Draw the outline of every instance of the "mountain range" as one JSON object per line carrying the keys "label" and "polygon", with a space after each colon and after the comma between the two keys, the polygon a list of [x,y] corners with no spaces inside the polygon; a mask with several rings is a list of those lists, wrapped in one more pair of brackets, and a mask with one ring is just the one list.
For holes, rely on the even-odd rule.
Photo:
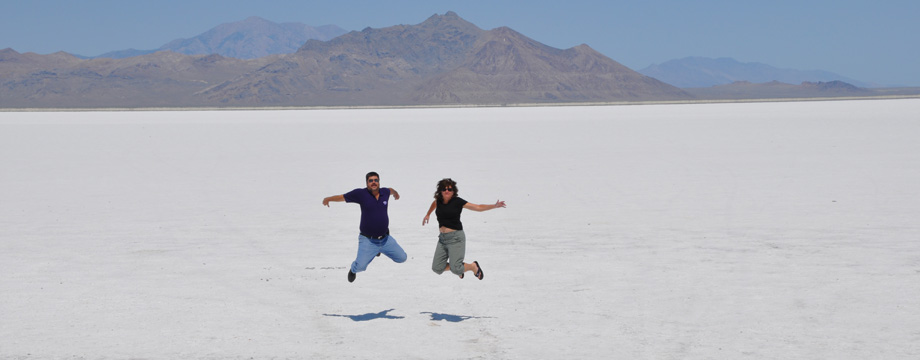
{"label": "mountain range", "polygon": [[327,42],[310,40],[294,54],[257,71],[204,90],[197,94],[211,101],[248,105],[278,103],[349,105],[359,103],[371,105],[396,104],[482,104],[548,102],[577,102],[690,98],[688,94],[674,87],[635,72],[584,45],[564,50],[546,46],[506,27],[485,31],[464,20],[451,11],[443,15],[435,15],[416,26],[400,25],[382,29],[368,28],[343,35]]}
{"label": "mountain range", "polygon": [[45,55],[21,54],[11,49],[0,50],[0,107],[137,107],[160,106],[304,106],[327,105],[427,105],[668,100],[691,99],[689,93],[634,71],[584,45],[562,50],[544,45],[506,27],[483,30],[459,17],[455,12],[442,15],[434,15],[419,25],[404,25],[350,32],[327,41],[309,40],[294,53],[247,59],[239,59],[218,55],[186,55],[168,51],[120,59],[103,58],[83,59],[64,53]]}
{"label": "mountain range", "polygon": [[[418,25],[398,25],[379,29],[371,28],[334,35],[344,31],[331,25],[320,30],[301,24],[276,24],[254,16],[238,23],[224,24],[196,37],[173,41],[154,52],[126,57],[112,55],[86,59],[62,52],[46,55],[0,50],[0,108],[191,107],[477,105],[533,103],[568,103],[783,97],[866,96],[874,93],[837,81],[779,85],[775,82],[760,84],[738,82],[706,88],[681,89],[654,76],[634,71],[583,44],[569,49],[552,48],[504,26],[490,30],[481,29],[450,11],[443,15],[435,14]],[[697,73],[706,67],[695,66]]]}

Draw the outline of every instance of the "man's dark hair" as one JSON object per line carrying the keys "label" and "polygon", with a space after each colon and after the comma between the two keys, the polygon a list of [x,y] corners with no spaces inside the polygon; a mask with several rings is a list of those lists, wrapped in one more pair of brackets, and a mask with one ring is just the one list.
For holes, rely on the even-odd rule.
{"label": "man's dark hair", "polygon": [[366,174],[366,183],[368,179],[373,176],[377,176],[379,180],[380,175],[376,172],[373,172],[373,171]]}

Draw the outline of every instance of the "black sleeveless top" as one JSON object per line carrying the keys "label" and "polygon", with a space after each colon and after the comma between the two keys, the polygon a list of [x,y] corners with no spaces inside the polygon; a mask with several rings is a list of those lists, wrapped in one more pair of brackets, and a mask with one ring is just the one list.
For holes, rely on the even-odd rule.
{"label": "black sleeveless top", "polygon": [[463,207],[467,202],[467,201],[454,195],[445,205],[442,201],[435,200],[437,204],[436,209],[436,215],[440,227],[444,227],[456,230],[461,230],[463,229],[460,217]]}

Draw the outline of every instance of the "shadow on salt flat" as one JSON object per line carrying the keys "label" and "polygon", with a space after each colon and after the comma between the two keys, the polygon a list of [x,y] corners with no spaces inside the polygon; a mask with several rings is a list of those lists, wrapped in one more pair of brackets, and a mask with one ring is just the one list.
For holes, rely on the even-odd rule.
{"label": "shadow on salt flat", "polygon": [[[356,315],[328,314],[323,314],[324,316],[333,317],[345,317],[357,322],[374,320],[379,319],[404,319],[404,316],[399,316],[389,315],[388,313],[396,309],[390,309],[379,312]],[[482,317],[458,315],[428,312],[422,312],[419,314],[426,314],[430,315],[432,321],[445,321],[458,323],[466,320],[473,319],[492,318],[490,317]]]}
{"label": "shadow on salt flat", "polygon": [[492,318],[490,317],[481,317],[458,315],[445,314],[439,313],[425,312],[421,312],[421,314],[429,314],[432,321],[440,321],[442,320],[450,322],[460,322],[466,320],[471,319]]}
{"label": "shadow on salt flat", "polygon": [[395,309],[390,309],[375,313],[370,313],[359,315],[350,315],[328,314],[323,314],[324,316],[337,317],[345,317],[357,322],[362,321],[368,321],[378,319],[403,319],[403,316],[398,316],[388,315],[389,312]]}

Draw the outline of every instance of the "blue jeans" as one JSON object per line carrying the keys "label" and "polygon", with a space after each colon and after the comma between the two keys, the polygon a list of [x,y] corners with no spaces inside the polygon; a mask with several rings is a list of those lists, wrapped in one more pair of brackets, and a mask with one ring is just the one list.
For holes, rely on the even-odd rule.
{"label": "blue jeans", "polygon": [[351,271],[354,273],[365,271],[370,262],[379,254],[385,255],[397,263],[404,263],[407,259],[407,255],[405,252],[393,237],[388,235],[384,238],[379,240],[371,239],[363,235],[359,235],[359,243],[356,260],[351,264]]}

